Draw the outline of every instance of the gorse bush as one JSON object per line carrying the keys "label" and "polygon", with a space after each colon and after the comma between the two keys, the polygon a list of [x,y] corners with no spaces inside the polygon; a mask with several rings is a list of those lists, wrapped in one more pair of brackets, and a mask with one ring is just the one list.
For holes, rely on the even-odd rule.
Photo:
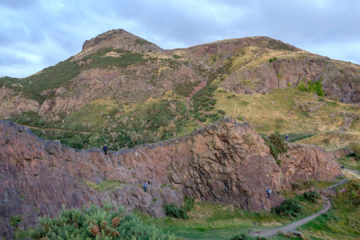
{"label": "gorse bush", "polygon": [[304,192],[303,197],[304,195],[304,197],[307,201],[315,203],[313,202],[315,202],[322,197],[320,195],[318,192],[312,191],[307,191],[309,192]]}
{"label": "gorse bush", "polygon": [[317,81],[308,81],[307,83],[301,82],[298,86],[298,90],[306,92],[311,92],[315,93],[319,96],[323,97],[324,95],[324,93],[322,87],[322,83],[321,85],[322,78],[321,78]]}
{"label": "gorse bush", "polygon": [[261,237],[252,237],[245,234],[240,234],[242,235],[238,235],[231,238],[230,240],[264,240],[267,238]]}
{"label": "gorse bush", "polygon": [[131,240],[135,239],[139,240],[162,239],[173,239],[171,236],[163,234],[160,230],[153,226],[145,225],[136,215],[125,215],[122,209],[114,209],[110,204],[101,208],[93,206],[83,210],[76,209],[64,210],[60,213],[59,217],[53,219],[49,218],[41,218],[39,222],[40,224],[37,229],[30,231],[30,235],[32,239],[104,239],[108,240],[115,239],[120,239]]}
{"label": "gorse bush", "polygon": [[301,204],[295,199],[287,199],[279,206],[274,209],[275,213],[282,216],[286,216],[295,218],[299,216],[303,211],[303,208]]}
{"label": "gorse bush", "polygon": [[186,196],[185,195],[184,202],[184,206],[182,208],[186,211],[191,211],[189,210],[193,209],[194,205],[194,199],[190,198]]}
{"label": "gorse bush", "polygon": [[349,149],[352,153],[357,161],[359,161],[360,159],[360,145],[359,143],[351,142],[349,145],[348,149],[349,147]]}
{"label": "gorse bush", "polygon": [[278,164],[279,165],[281,164],[280,160],[278,158],[278,154],[281,153],[286,153],[288,149],[288,147],[287,143],[283,140],[282,136],[278,133],[273,133],[275,134],[271,134],[267,139],[267,137],[263,137],[263,138],[265,142],[269,147],[270,148],[270,152],[273,156]]}
{"label": "gorse bush", "polygon": [[186,211],[184,209],[177,206],[173,203],[168,204],[164,205],[165,214],[170,217],[178,218],[183,219],[187,219],[189,218]]}

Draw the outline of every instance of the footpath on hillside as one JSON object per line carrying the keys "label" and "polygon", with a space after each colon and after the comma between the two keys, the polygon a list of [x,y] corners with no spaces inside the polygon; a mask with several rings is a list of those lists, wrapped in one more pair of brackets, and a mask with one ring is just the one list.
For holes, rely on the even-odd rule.
{"label": "footpath on hillside", "polygon": [[[311,221],[322,214],[326,213],[331,207],[331,203],[330,201],[325,195],[326,190],[331,190],[336,188],[344,184],[349,180],[345,178],[339,182],[323,190],[321,194],[324,204],[321,210],[314,214],[305,218],[284,226],[265,230],[261,231],[261,230],[251,232],[250,235],[252,236],[267,237],[271,237],[276,235],[279,233],[288,234],[292,232],[295,232],[297,228]],[[359,172],[355,171],[355,173],[360,175]]]}

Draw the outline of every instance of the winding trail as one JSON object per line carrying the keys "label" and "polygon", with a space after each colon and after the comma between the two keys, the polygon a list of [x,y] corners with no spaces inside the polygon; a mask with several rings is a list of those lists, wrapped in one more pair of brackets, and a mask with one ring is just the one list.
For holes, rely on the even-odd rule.
{"label": "winding trail", "polygon": [[276,235],[280,232],[287,234],[291,232],[293,232],[299,227],[311,221],[322,214],[326,213],[331,207],[331,203],[329,199],[325,196],[324,192],[327,190],[331,190],[346,183],[349,179],[343,179],[337,183],[323,190],[322,191],[322,198],[324,202],[323,208],[319,211],[318,212],[303,219],[294,222],[288,225],[286,225],[281,227],[260,231],[254,231],[249,234],[252,236],[267,237],[271,237]]}

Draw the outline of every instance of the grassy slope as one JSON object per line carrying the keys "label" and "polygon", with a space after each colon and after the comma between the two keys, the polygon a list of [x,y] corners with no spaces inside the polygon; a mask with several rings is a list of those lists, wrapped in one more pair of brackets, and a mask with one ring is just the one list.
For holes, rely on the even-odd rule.
{"label": "grassy slope", "polygon": [[[270,228],[280,226],[294,221],[295,219],[277,215],[271,212],[262,211],[257,213],[245,211],[244,210],[227,205],[201,202],[202,203],[196,203],[193,209],[188,214],[190,219],[186,220],[167,218],[167,217],[159,219],[152,218],[141,212],[137,212],[143,219],[146,222],[155,224],[165,232],[173,233],[182,239],[229,239],[232,237],[241,233],[247,233],[256,228]],[[319,210],[322,206],[322,200],[315,203],[310,203],[306,201],[299,195],[298,196],[292,192],[287,192],[285,194],[286,198],[297,198],[305,210],[297,219],[299,219],[309,215]],[[312,187],[317,189],[321,189],[333,184],[328,182],[304,182],[298,184],[301,189]],[[270,239],[292,239],[282,236],[277,236]]]}
{"label": "grassy slope", "polygon": [[360,239],[360,191],[360,180],[353,180],[341,188],[337,197],[332,200],[333,208],[327,213],[319,217],[313,221],[300,228],[300,231],[304,232],[306,236],[310,237],[312,239],[321,239],[334,240],[338,239],[351,240]]}

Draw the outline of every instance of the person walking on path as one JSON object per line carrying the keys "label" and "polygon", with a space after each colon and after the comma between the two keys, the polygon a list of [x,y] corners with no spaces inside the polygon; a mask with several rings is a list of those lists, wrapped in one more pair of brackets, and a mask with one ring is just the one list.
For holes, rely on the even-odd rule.
{"label": "person walking on path", "polygon": [[288,134],[286,134],[285,139],[287,142],[288,140]]}
{"label": "person walking on path", "polygon": [[103,148],[104,154],[107,155],[107,149],[108,149],[106,145],[104,145]]}

